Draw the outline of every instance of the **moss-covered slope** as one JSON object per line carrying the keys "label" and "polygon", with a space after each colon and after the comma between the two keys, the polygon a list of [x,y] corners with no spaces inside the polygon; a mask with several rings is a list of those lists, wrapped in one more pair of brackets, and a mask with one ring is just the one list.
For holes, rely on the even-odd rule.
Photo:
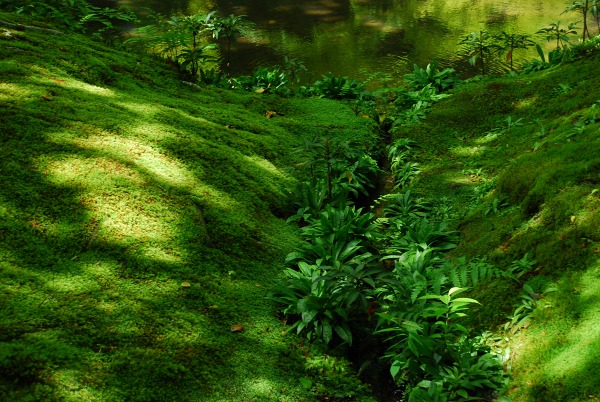
{"label": "moss-covered slope", "polygon": [[[306,140],[329,131],[346,138],[372,142],[373,123],[355,116],[348,107],[326,100],[287,101],[260,95],[193,87],[183,83],[159,60],[106,46],[77,35],[54,36],[35,30],[0,29],[0,288],[0,400],[163,400],[167,401],[304,400],[310,396],[298,380],[305,375],[301,360],[295,358],[298,341],[282,334],[283,326],[266,294],[285,257],[298,241],[294,228],[285,224],[291,204],[288,193],[295,181],[295,166],[302,154],[292,152]],[[265,115],[267,109],[281,112],[269,120]],[[243,332],[231,332],[232,324],[244,326]],[[0,19],[14,21],[15,15],[3,14]]]}
{"label": "moss-covered slope", "polygon": [[476,313],[474,324],[483,329],[500,330],[523,303],[519,295],[526,284],[539,299],[536,310],[521,309],[519,320],[529,314],[523,329],[507,331],[509,341],[499,342],[512,355],[506,369],[512,366],[511,397],[516,401],[586,401],[600,396],[600,371],[596,363],[600,356],[600,160],[600,79],[597,73],[600,61],[597,56],[534,74],[488,79],[461,86],[447,99],[437,104],[424,122],[401,131],[397,135],[410,137],[422,145],[421,159],[423,172],[415,189],[427,197],[449,197],[458,215],[457,226],[461,234],[461,243],[452,255],[487,258],[498,266],[508,269],[513,261],[522,259],[526,254],[538,263],[517,282],[512,280],[495,281],[475,295],[484,304]]}

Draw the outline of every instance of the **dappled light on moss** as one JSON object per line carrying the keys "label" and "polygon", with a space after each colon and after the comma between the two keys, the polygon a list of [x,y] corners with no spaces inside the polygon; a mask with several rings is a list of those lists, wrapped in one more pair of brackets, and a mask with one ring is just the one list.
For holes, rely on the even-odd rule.
{"label": "dappled light on moss", "polygon": [[515,110],[520,111],[525,111],[530,108],[535,106],[538,103],[539,99],[536,95],[531,97],[525,98],[521,100],[515,104]]}
{"label": "dappled light on moss", "polygon": [[[232,400],[299,401],[316,397],[305,384],[307,348],[275,314],[275,305],[265,298],[289,251],[298,243],[300,229],[284,222],[296,210],[289,193],[308,173],[305,155],[298,151],[304,143],[326,135],[373,151],[380,162],[385,156],[377,123],[356,113],[355,104],[312,98],[286,98],[182,84],[174,69],[142,53],[124,52],[80,36],[52,37],[27,29],[12,43],[25,51],[0,49],[0,99],[10,106],[0,113],[5,134],[0,149],[0,290],[5,314],[1,323],[0,400],[6,389],[25,400],[27,392],[41,400]],[[518,331],[513,355],[515,395],[555,401],[577,395],[577,387],[597,393],[598,329],[600,228],[596,113],[597,59],[529,75],[527,83],[509,76],[458,86],[418,124],[399,128],[392,135],[416,139],[415,156],[421,174],[413,191],[415,202],[426,201],[463,236],[444,263],[463,255],[504,271],[528,253],[539,262],[519,279],[495,281],[481,292],[483,302],[472,326],[499,328],[526,283],[542,298],[529,326]],[[345,61],[361,57],[348,46],[336,47],[340,32],[332,23],[308,50],[301,40],[287,42],[302,51],[345,52]],[[354,20],[377,33],[403,34],[393,16]],[[557,94],[556,82],[567,83],[578,90]],[[487,135],[499,121],[504,122],[502,134]],[[278,111],[267,119],[265,111]]]}
{"label": "dappled light on moss", "polygon": [[[479,146],[456,146],[451,149],[451,153],[459,157],[472,157],[480,155],[486,150],[486,147],[478,145]],[[485,145],[486,140],[480,143]],[[479,143],[477,139],[475,142]]]}
{"label": "dappled light on moss", "polygon": [[18,96],[20,98],[25,98],[33,95],[37,92],[32,89],[28,89],[24,86],[13,83],[4,82],[0,82],[0,100],[5,102],[10,101],[15,101],[15,96]]}
{"label": "dappled light on moss", "polygon": [[[158,105],[147,102],[142,103],[138,101],[117,101],[113,103],[141,116],[146,117],[150,117],[157,113],[160,108]],[[146,123],[148,124],[141,125],[136,128],[133,128],[134,131],[139,130],[143,130],[154,131],[159,130],[163,126],[150,123]]]}
{"label": "dappled light on moss", "polygon": [[192,188],[198,185],[198,180],[178,161],[174,160],[163,154],[153,147],[139,141],[112,135],[105,135],[103,136],[90,136],[81,141],[74,142],[76,145],[84,149],[96,150],[117,159],[131,164],[142,172],[147,174],[154,180],[158,182],[169,186],[183,188]]}
{"label": "dappled light on moss", "polygon": [[116,95],[114,91],[110,89],[89,84],[82,81],[71,78],[65,77],[65,78],[50,80],[51,84],[62,86],[66,88],[84,91],[90,94],[105,97],[115,97]]}
{"label": "dappled light on moss", "polygon": [[516,369],[528,373],[528,387],[521,383],[515,394],[518,400],[559,400],[562,392],[567,392],[576,400],[587,400],[596,391],[597,379],[600,374],[596,364],[600,356],[600,279],[600,260],[597,260],[593,267],[581,275],[574,275],[561,284],[567,288],[548,296],[548,308],[540,315],[541,325],[529,329],[526,338],[520,336],[519,357]]}
{"label": "dappled light on moss", "polygon": [[254,156],[250,156],[244,155],[243,158],[248,162],[254,165],[259,168],[267,171],[275,176],[279,178],[286,178],[287,175],[279,169],[266,159]]}

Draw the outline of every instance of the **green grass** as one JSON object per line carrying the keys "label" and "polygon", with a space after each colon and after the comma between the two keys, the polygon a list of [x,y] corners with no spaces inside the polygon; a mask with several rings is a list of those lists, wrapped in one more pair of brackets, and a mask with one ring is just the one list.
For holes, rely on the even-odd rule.
{"label": "green grass", "polygon": [[[457,216],[456,224],[462,240],[451,256],[484,257],[506,270],[511,263],[529,253],[537,260],[536,270],[522,278],[521,283],[510,280],[496,280],[473,293],[483,306],[473,313],[472,323],[476,328],[496,330],[502,334],[502,326],[518,304],[523,284],[529,284],[542,298],[529,326],[521,330],[505,346],[510,346],[512,373],[509,396],[515,401],[588,401],[600,397],[599,374],[594,364],[598,357],[600,337],[598,271],[600,256],[600,134],[597,116],[600,82],[597,73],[599,58],[595,57],[535,74],[486,79],[457,88],[452,96],[437,104],[422,124],[407,128],[396,135],[410,137],[422,146],[419,158],[423,171],[413,192],[428,198],[449,197]],[[494,128],[507,128],[507,116],[520,123],[500,132]],[[560,92],[559,83],[568,84],[573,90]],[[558,289],[555,293],[543,293],[555,284]]]}
{"label": "green grass", "polygon": [[[303,173],[294,166],[303,159],[292,151],[315,136],[331,132],[346,140],[373,141],[373,125],[338,102],[323,100],[284,100],[269,96],[186,86],[161,61],[125,50],[112,49],[78,35],[52,36],[34,31],[9,30],[0,40],[0,277],[0,400],[193,400],[220,401],[243,400],[303,401],[313,398],[298,380],[306,375],[299,339],[284,333],[273,304],[265,297],[286,256],[299,242],[296,229],[284,221],[293,211],[288,193]],[[268,119],[263,116],[268,109],[285,114]],[[244,332],[230,332],[235,323],[245,326]],[[0,13],[0,19],[14,21],[14,15]]]}

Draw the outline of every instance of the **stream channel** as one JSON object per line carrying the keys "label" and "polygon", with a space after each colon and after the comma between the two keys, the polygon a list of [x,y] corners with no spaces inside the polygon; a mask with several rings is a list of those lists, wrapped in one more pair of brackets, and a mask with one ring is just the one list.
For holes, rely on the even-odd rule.
{"label": "stream channel", "polygon": [[[378,72],[386,73],[398,78],[412,70],[414,64],[424,67],[434,59],[440,68],[455,68],[463,78],[477,74],[479,70],[469,64],[467,55],[460,49],[459,42],[471,32],[485,30],[492,34],[502,32],[528,34],[548,52],[553,49],[553,43],[548,43],[545,37],[535,33],[542,28],[558,22],[565,26],[580,19],[577,13],[562,13],[570,3],[563,0],[532,1],[528,0],[235,0],[91,0],[93,4],[100,6],[125,6],[142,16],[151,10],[165,16],[203,14],[213,11],[222,16],[243,15],[253,24],[252,34],[238,39],[229,56],[232,76],[249,74],[257,68],[283,65],[285,58],[296,59],[304,64],[308,72],[305,81],[313,82],[330,72],[337,76],[346,76],[363,80]],[[373,376],[369,380],[379,401],[403,401],[402,391],[395,387],[386,368],[372,368]],[[513,59],[516,66],[537,56],[536,49],[514,51]],[[499,59],[487,72],[498,75],[508,71],[508,64]],[[370,353],[364,350],[353,350],[354,363],[364,363]],[[590,21],[590,31],[594,36],[598,31],[595,21]],[[222,45],[221,53],[226,54],[226,45]],[[373,349],[380,349],[383,345],[371,345]],[[574,36],[571,42],[576,42],[580,39]]]}

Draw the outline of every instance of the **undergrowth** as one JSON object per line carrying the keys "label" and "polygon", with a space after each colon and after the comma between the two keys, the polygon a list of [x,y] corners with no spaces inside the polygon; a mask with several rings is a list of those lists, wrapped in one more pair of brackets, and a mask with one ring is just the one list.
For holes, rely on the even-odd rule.
{"label": "undergrowth", "polygon": [[471,325],[497,332],[496,345],[511,357],[505,365],[512,375],[508,397],[515,401],[567,400],[586,401],[598,397],[597,372],[593,363],[595,354],[581,349],[582,345],[596,345],[600,328],[590,321],[598,307],[598,300],[582,297],[581,292],[592,295],[597,284],[591,278],[597,270],[600,237],[599,226],[600,140],[597,122],[598,81],[597,77],[598,55],[570,64],[562,65],[541,73],[490,78],[458,87],[450,97],[437,103],[423,122],[395,133],[398,137],[408,136],[422,146],[419,159],[421,174],[415,194],[422,197],[446,197],[459,219],[455,223],[461,234],[461,241],[450,253],[450,257],[487,258],[488,262],[519,272],[520,283],[504,277],[494,280],[472,294],[482,305],[471,312]]}

